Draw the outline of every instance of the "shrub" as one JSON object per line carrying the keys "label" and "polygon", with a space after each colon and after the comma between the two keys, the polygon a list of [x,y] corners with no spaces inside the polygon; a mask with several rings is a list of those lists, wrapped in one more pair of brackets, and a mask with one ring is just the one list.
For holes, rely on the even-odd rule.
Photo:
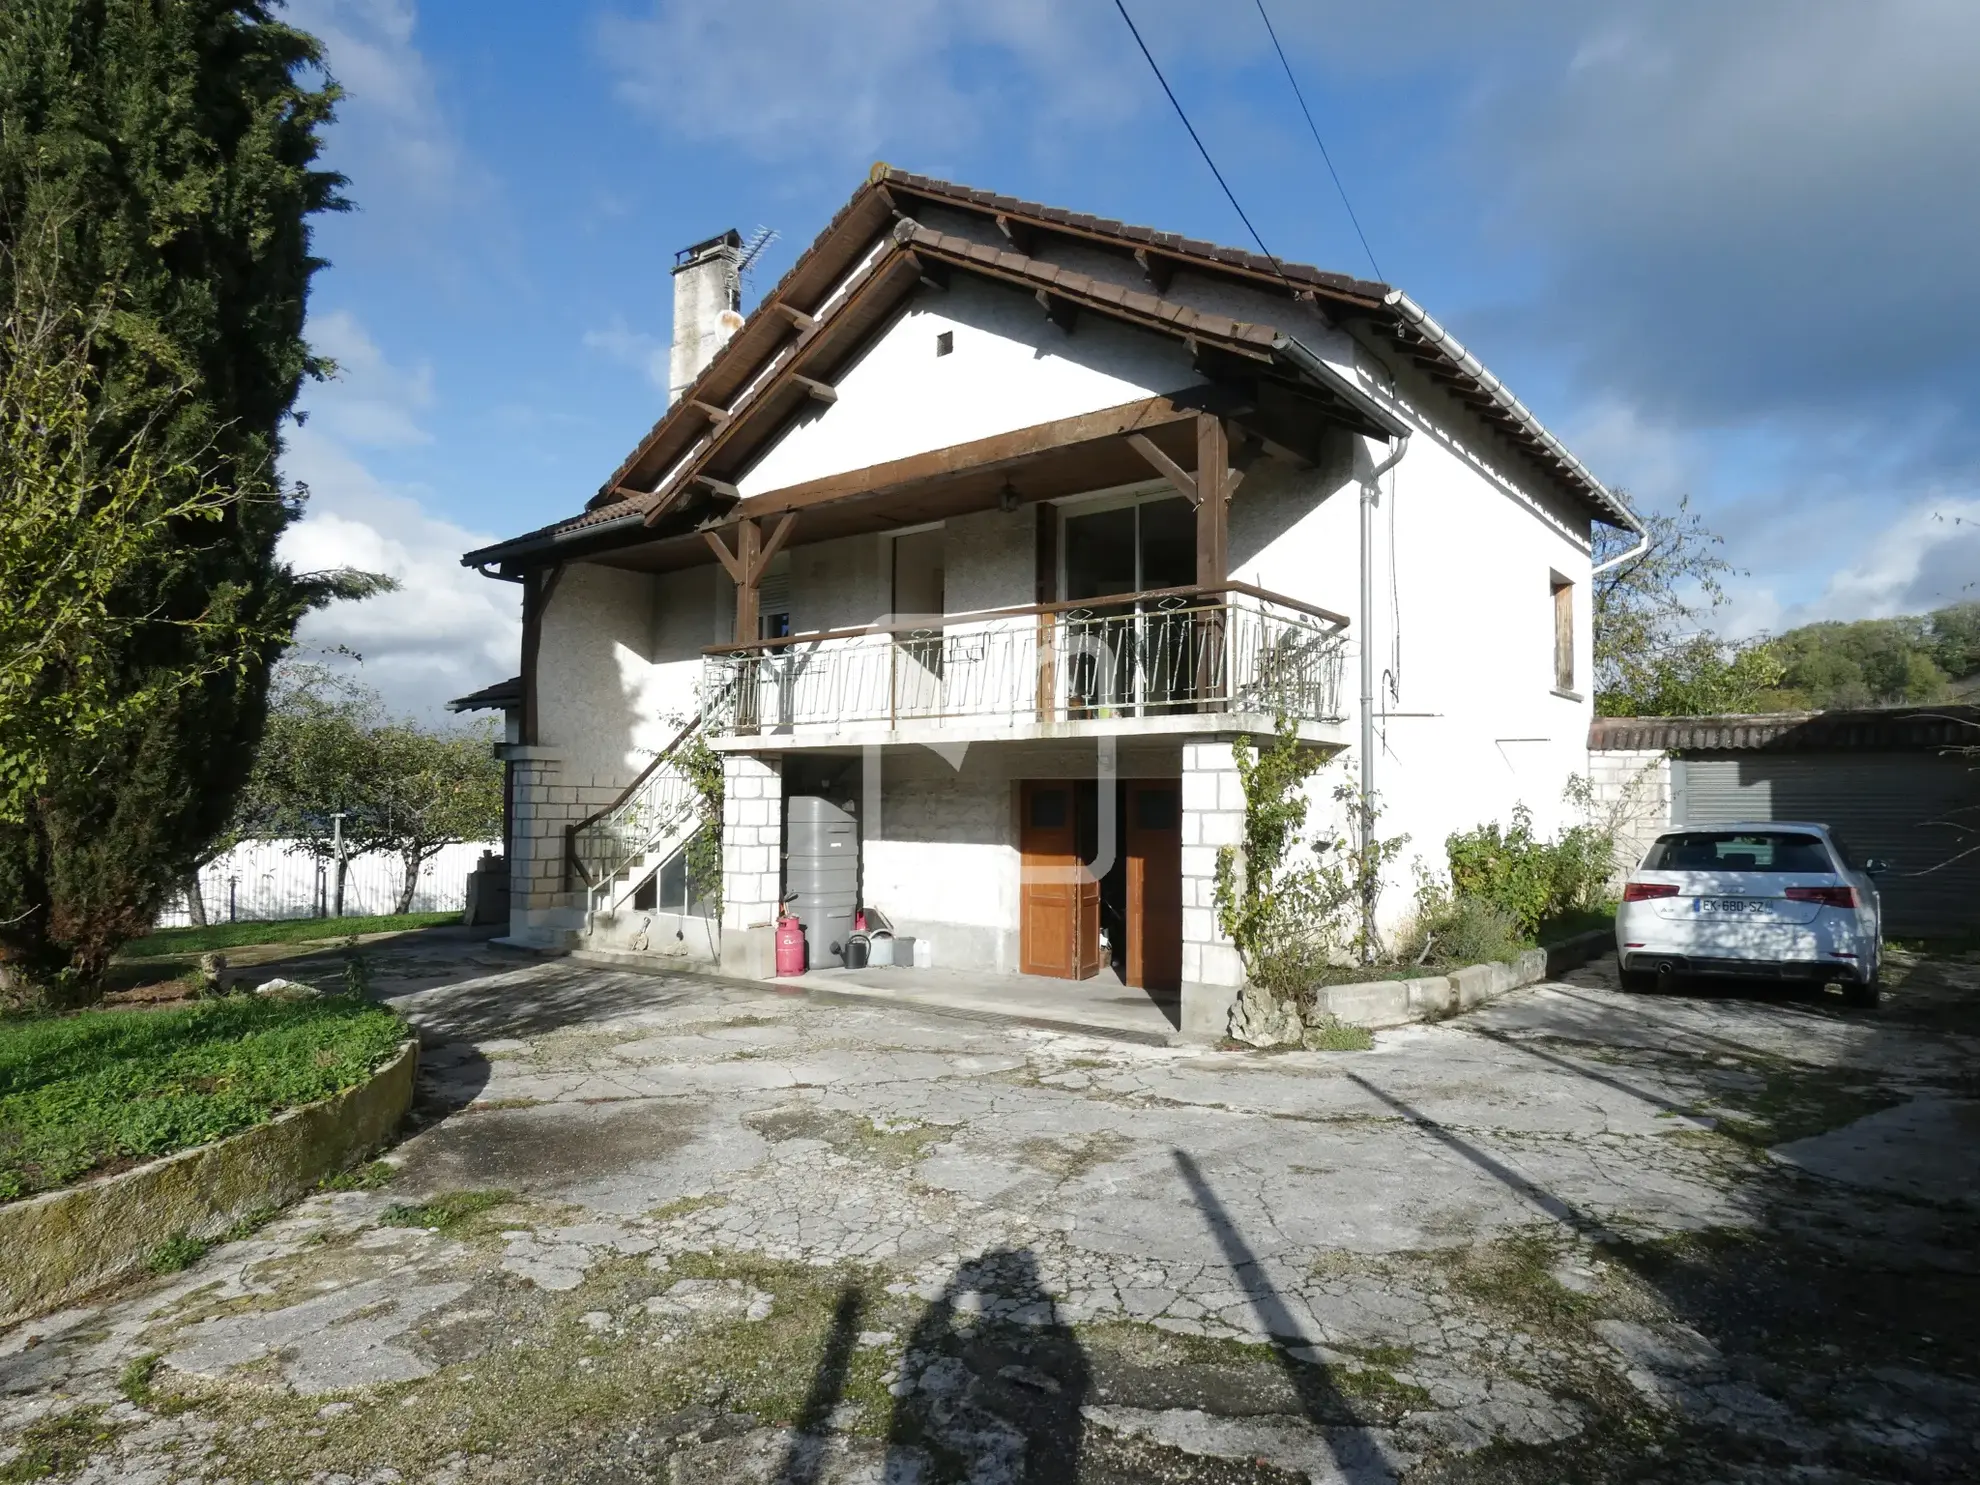
{"label": "shrub", "polygon": [[1503,828],[1495,822],[1452,834],[1445,842],[1453,900],[1471,899],[1494,905],[1510,917],[1517,935],[1530,936],[1542,921],[1574,909],[1592,907],[1602,900],[1611,867],[1613,840],[1611,832],[1589,825],[1571,827],[1551,842],[1535,837],[1530,812],[1522,804],[1513,809],[1511,824]]}
{"label": "shrub", "polygon": [[[1338,833],[1302,838],[1309,807],[1304,785],[1323,764],[1299,742],[1294,724],[1281,716],[1274,744],[1268,748],[1240,742],[1232,747],[1246,801],[1242,847],[1221,847],[1216,862],[1215,904],[1223,931],[1230,936],[1245,966],[1247,982],[1278,1000],[1306,1011],[1327,968],[1349,954],[1359,959],[1380,946],[1368,943],[1361,908],[1373,900],[1383,869],[1400,851],[1408,837],[1369,840],[1365,849]],[[1333,798],[1357,824],[1363,820],[1359,790],[1344,782],[1333,790]]]}
{"label": "shrub", "polygon": [[1434,886],[1419,893],[1417,914],[1398,942],[1399,957],[1408,961],[1427,960],[1459,966],[1497,961],[1510,961],[1521,949],[1521,937],[1513,916],[1498,904],[1479,897],[1454,896]]}

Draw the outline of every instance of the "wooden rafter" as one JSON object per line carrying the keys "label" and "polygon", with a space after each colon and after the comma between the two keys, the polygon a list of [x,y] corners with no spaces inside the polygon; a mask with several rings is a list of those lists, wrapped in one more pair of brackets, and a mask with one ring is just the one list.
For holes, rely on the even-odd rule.
{"label": "wooden rafter", "polygon": [[1043,310],[1047,319],[1069,336],[1073,333],[1079,313],[1079,306],[1073,301],[1050,293],[1042,288],[1035,291],[1035,298]]}
{"label": "wooden rafter", "polygon": [[816,328],[818,322],[814,317],[778,300],[771,307],[790,321],[793,327],[801,333],[807,333]]}
{"label": "wooden rafter", "polygon": [[1193,508],[1200,500],[1196,479],[1172,459],[1143,433],[1128,434],[1127,442],[1161,475],[1177,488],[1189,501]]}
{"label": "wooden rafter", "polygon": [[1163,396],[1016,430],[771,491],[747,498],[737,510],[738,517],[749,518],[816,507],[905,485],[944,479],[988,468],[1013,467],[1063,448],[1196,419],[1200,409]]}
{"label": "wooden rafter", "polygon": [[999,232],[1013,250],[1027,257],[1031,256],[1035,242],[1035,233],[1030,224],[1019,221],[1000,213],[995,216],[995,224]]}
{"label": "wooden rafter", "polygon": [[801,375],[793,374],[792,381],[798,386],[812,399],[827,404],[836,403],[839,396],[837,388],[829,383]]}
{"label": "wooden rafter", "polygon": [[[779,352],[768,376],[759,380],[736,411],[740,415],[790,384],[790,377],[800,373],[800,358],[810,358],[829,334],[830,325],[822,320],[813,331],[801,336]],[[877,259],[853,282],[847,285],[831,317],[835,322],[858,308],[875,290],[876,282],[884,286],[895,272],[919,272],[921,265],[914,255],[905,253]],[[710,427],[698,450],[689,456],[690,465],[704,465],[724,448],[731,434],[749,419],[737,415]],[[678,477],[679,483],[662,487],[661,498],[655,500],[645,519],[648,526],[656,524],[672,506],[671,496],[687,481]]]}

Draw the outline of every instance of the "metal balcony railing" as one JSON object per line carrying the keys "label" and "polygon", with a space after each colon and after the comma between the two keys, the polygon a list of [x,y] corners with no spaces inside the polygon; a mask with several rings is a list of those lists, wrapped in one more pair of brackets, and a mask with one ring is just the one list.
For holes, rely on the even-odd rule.
{"label": "metal balcony railing", "polygon": [[750,646],[716,646],[704,652],[701,708],[713,735],[822,733],[853,726],[986,722],[1013,725],[1242,711],[1312,721],[1338,721],[1346,618],[1247,585],[1170,589],[788,637]]}

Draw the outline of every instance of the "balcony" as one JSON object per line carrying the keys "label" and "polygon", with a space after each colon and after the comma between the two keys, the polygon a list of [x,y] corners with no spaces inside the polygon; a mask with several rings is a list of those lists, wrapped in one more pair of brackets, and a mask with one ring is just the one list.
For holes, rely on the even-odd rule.
{"label": "balcony", "polygon": [[1340,722],[1345,618],[1245,584],[1213,588],[1176,588],[794,636],[750,646],[717,646],[704,651],[701,694],[703,722],[714,745],[734,748],[855,745],[871,742],[1216,731],[1286,716],[1310,733]]}

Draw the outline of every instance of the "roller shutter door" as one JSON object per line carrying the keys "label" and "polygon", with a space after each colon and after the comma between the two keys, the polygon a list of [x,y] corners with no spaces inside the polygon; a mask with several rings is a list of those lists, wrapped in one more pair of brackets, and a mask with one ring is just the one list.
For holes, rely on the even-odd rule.
{"label": "roller shutter door", "polygon": [[1954,937],[1980,933],[1980,827],[1980,760],[1913,752],[1772,754],[1746,752],[1689,755],[1673,760],[1673,819],[1695,825],[1776,819],[1820,822],[1840,834],[1858,863],[1871,858],[1883,858],[1892,868],[1880,881],[1887,932],[1897,936]]}

